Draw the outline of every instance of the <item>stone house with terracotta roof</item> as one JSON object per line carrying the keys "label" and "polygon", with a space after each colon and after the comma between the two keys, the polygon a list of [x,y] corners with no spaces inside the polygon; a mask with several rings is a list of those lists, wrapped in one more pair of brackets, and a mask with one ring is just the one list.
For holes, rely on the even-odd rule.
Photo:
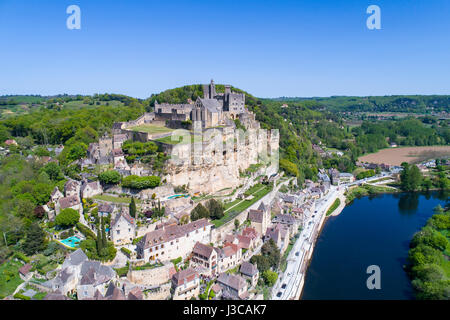
{"label": "stone house with terracotta roof", "polygon": [[198,272],[192,268],[188,268],[178,272],[173,275],[172,280],[172,287],[174,291],[173,296],[173,300],[188,300],[193,297],[197,297],[200,293],[200,278]]}
{"label": "stone house with terracotta roof", "polygon": [[163,262],[175,259],[179,257],[185,258],[190,255],[194,247],[197,242],[206,243],[211,243],[211,229],[213,224],[205,219],[199,219],[199,220],[183,225],[176,225],[164,226],[160,229],[149,232],[145,235],[137,245],[137,250],[138,258],[143,259],[146,261],[154,261],[159,260]]}
{"label": "stone house with terracotta roof", "polygon": [[236,244],[230,243],[225,243],[224,248],[220,249],[218,258],[219,272],[224,272],[236,267],[242,262],[242,248]]}
{"label": "stone house with terracotta roof", "polygon": [[218,257],[219,255],[218,249],[215,248],[209,245],[204,244],[197,241],[193,249],[192,254],[190,261],[190,265],[198,271],[200,275],[208,277],[213,277],[218,275],[219,273]]}

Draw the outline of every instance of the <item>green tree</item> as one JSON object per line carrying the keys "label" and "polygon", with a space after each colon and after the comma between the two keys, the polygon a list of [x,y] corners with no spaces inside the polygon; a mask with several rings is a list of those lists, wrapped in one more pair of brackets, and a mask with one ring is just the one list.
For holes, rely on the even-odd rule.
{"label": "green tree", "polygon": [[276,272],[269,270],[265,270],[262,275],[265,282],[269,287],[273,287],[276,282],[277,278],[278,278],[278,274]]}
{"label": "green tree", "polygon": [[79,221],[80,217],[80,216],[79,212],[71,208],[68,208],[61,210],[61,212],[56,216],[55,221],[56,224],[64,227],[68,227],[73,226]]}
{"label": "green tree", "polygon": [[30,225],[30,226],[27,230],[25,240],[23,245],[23,249],[26,254],[28,255],[32,255],[45,249],[45,233],[42,229],[37,223],[34,223]]}
{"label": "green tree", "polygon": [[129,205],[129,212],[131,217],[135,218],[136,216],[136,204],[133,196],[131,199],[131,201]]}
{"label": "green tree", "polygon": [[191,221],[195,221],[204,218],[209,218],[210,216],[208,211],[200,202],[191,212]]}
{"label": "green tree", "polygon": [[49,162],[51,163],[46,164],[42,169],[49,177],[51,180],[56,181],[62,180],[64,177],[62,172],[61,169],[58,164],[54,162]]}
{"label": "green tree", "polygon": [[206,203],[206,207],[209,212],[211,220],[212,219],[221,219],[224,215],[224,209],[221,203],[215,199],[211,199]]}
{"label": "green tree", "polygon": [[104,172],[103,172],[98,175],[99,181],[105,184],[118,184],[121,180],[121,175],[115,170],[109,170]]}

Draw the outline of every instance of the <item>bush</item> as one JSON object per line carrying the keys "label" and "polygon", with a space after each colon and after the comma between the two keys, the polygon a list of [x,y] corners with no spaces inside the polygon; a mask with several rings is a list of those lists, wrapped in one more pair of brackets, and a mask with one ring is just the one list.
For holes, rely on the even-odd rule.
{"label": "bush", "polygon": [[20,293],[16,293],[14,296],[14,298],[24,300],[31,300],[31,298]]}
{"label": "bush", "polygon": [[90,239],[96,240],[96,234],[86,226],[79,222],[76,224],[76,228],[87,238],[91,238]]}
{"label": "bush", "polygon": [[122,182],[122,186],[125,187],[135,189],[144,189],[153,188],[158,187],[161,181],[161,178],[157,176],[148,176],[140,177],[135,175],[131,175],[126,177],[125,177]]}
{"label": "bush", "polygon": [[30,258],[29,258],[25,255],[22,253],[17,251],[16,253],[15,251],[14,257],[26,263],[29,263],[30,262]]}
{"label": "bush", "polygon": [[132,251],[124,247],[123,246],[120,250],[122,251],[120,252],[123,252],[126,256],[130,258],[132,254]]}
{"label": "bush", "polygon": [[270,287],[271,287],[275,284],[278,277],[278,275],[276,272],[269,270],[265,270],[262,275],[266,284]]}

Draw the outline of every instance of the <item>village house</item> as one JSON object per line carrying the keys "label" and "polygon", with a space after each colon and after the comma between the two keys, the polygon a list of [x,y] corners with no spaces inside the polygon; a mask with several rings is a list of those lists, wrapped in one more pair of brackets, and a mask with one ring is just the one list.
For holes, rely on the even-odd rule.
{"label": "village house", "polygon": [[33,272],[31,272],[32,266],[31,264],[26,264],[20,268],[18,269],[20,278],[24,281],[27,281],[31,279],[33,274]]}
{"label": "village house", "polygon": [[244,300],[244,299],[248,298],[248,285],[245,279],[238,275],[229,274],[225,273],[221,273],[217,280],[218,284],[222,287],[222,295],[223,299],[240,299]]}
{"label": "village house", "polygon": [[112,240],[115,246],[128,244],[132,242],[135,236],[135,221],[130,215],[126,213],[121,211],[115,218],[111,220],[111,224],[110,225],[111,229],[110,234]]}
{"label": "village house", "polygon": [[280,253],[283,254],[287,248],[289,244],[289,238],[290,236],[288,227],[279,223],[278,223],[273,226],[269,228],[268,228],[267,232],[265,236],[265,241],[270,241],[268,240],[272,239],[280,250]]}
{"label": "village house", "polygon": [[137,245],[138,258],[144,259],[146,261],[157,261],[155,260],[166,261],[180,257],[185,258],[192,252],[193,248],[197,242],[207,243],[211,243],[211,230],[212,224],[204,218],[190,223],[182,225],[173,225],[149,232],[145,235]]}
{"label": "village house", "polygon": [[299,221],[294,217],[292,215],[288,215],[284,214],[285,215],[276,215],[272,221],[275,224],[279,223],[280,224],[287,226],[289,229],[289,233],[292,235],[296,233],[297,233],[299,225]]}
{"label": "village house", "polygon": [[81,191],[81,197],[84,198],[92,198],[93,196],[101,194],[103,191],[102,187],[99,181],[95,181],[89,182],[86,180],[84,180],[81,186],[80,193]]}
{"label": "village house", "polygon": [[351,183],[355,181],[355,177],[350,173],[343,172],[339,174],[339,184],[342,184]]}
{"label": "village house", "polygon": [[248,262],[243,262],[241,265],[240,269],[240,273],[241,273],[243,278],[250,280],[252,286],[255,287],[257,284],[259,276],[259,272],[256,265],[253,264]]}
{"label": "village house", "polygon": [[241,249],[238,245],[231,243],[226,243],[222,249],[219,249],[219,255],[218,259],[219,261],[218,265],[219,265],[220,272],[224,272],[229,270],[239,265],[242,261],[242,247]]}
{"label": "village house", "polygon": [[62,192],[60,192],[59,188],[56,186],[53,190],[50,196],[50,202],[56,203],[59,199],[63,198],[64,196]]}
{"label": "village house", "polygon": [[102,294],[106,294],[108,285],[116,276],[115,271],[111,267],[103,265],[98,261],[84,261],[81,267],[81,271],[79,277],[81,277],[76,289],[77,291],[77,296],[78,300],[84,300],[93,299],[95,294],[97,291]]}
{"label": "village house", "polygon": [[75,196],[80,197],[81,185],[82,184],[78,181],[71,179],[69,179],[64,186],[64,193],[66,197]]}
{"label": "village house", "polygon": [[60,199],[56,202],[55,207],[56,215],[57,215],[63,210],[67,208],[70,208],[75,210],[82,214],[83,210],[82,205],[78,196],[76,195],[72,195]]}
{"label": "village house", "polygon": [[336,169],[334,168],[330,168],[329,171],[329,177],[330,175],[332,185],[339,185],[339,180],[340,172]]}
{"label": "village house", "polygon": [[172,287],[174,291],[173,296],[173,300],[188,300],[193,297],[197,297],[200,293],[200,281],[199,274],[195,270],[191,268],[187,268],[178,272],[173,275],[172,280]]}
{"label": "village house", "polygon": [[212,246],[203,244],[199,242],[197,242],[194,247],[192,253],[191,257],[190,262],[191,267],[195,268],[202,276],[208,277],[212,277],[217,276],[219,272],[218,261],[218,250]]}
{"label": "village house", "polygon": [[113,213],[114,209],[114,208],[111,204],[102,202],[98,206],[98,213],[100,217],[102,216],[104,217],[109,216]]}
{"label": "village house", "polygon": [[248,221],[249,219],[251,223],[251,227],[253,227],[259,234],[263,235],[267,232],[266,231],[270,224],[270,220],[271,216],[270,212],[266,207],[262,201],[260,206],[259,206],[257,210],[252,210],[254,209],[249,210],[248,217]]}
{"label": "village house", "polygon": [[113,149],[121,149],[123,144],[128,138],[126,134],[116,134],[114,135],[113,136]]}

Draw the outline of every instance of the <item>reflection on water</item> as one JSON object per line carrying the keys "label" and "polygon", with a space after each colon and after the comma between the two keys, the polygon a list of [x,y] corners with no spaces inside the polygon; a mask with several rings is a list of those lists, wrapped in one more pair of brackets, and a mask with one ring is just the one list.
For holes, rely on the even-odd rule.
{"label": "reflection on water", "polygon": [[[314,250],[311,262],[306,275],[302,299],[414,299],[413,290],[409,279],[403,267],[406,263],[409,247],[409,243],[415,232],[425,225],[427,220],[433,213],[433,208],[439,204],[443,207],[448,199],[448,192],[438,192],[434,191],[426,193],[413,193],[387,194],[355,199],[352,204],[346,207],[339,216],[329,218],[325,224]],[[378,265],[381,270],[381,290],[368,290],[366,284],[367,277],[366,268],[371,265]]]}

